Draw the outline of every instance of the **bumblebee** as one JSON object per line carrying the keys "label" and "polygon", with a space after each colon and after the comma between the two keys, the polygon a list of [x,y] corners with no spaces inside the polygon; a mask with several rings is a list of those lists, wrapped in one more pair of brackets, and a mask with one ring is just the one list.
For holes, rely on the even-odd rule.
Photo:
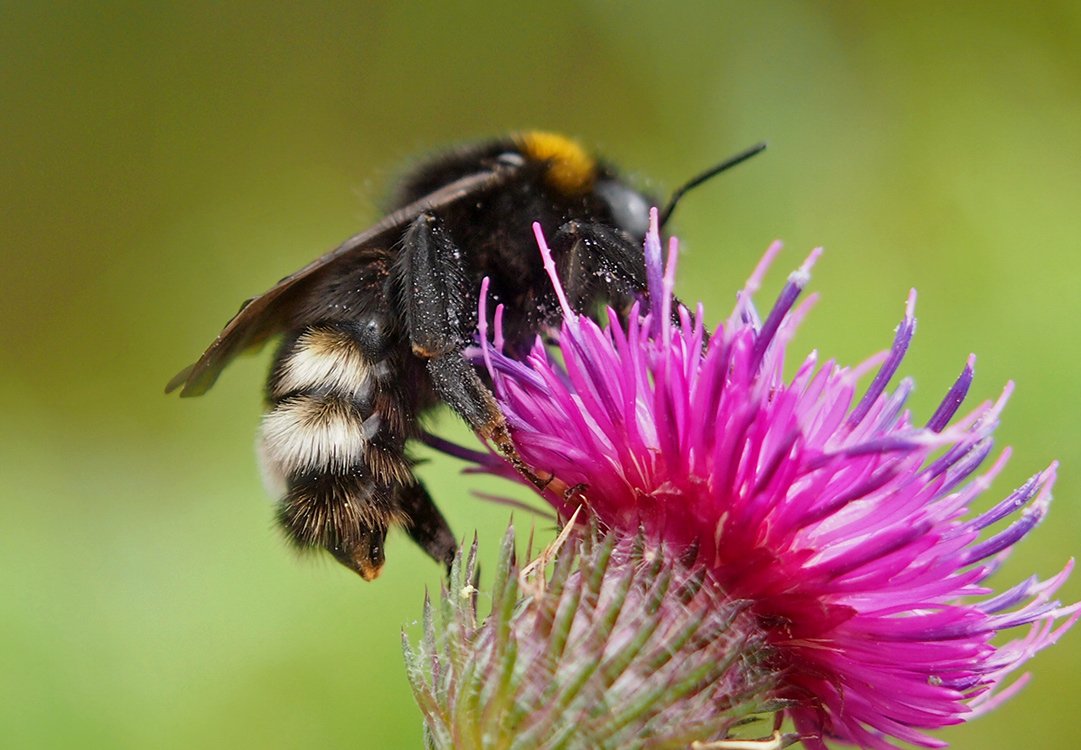
{"label": "bumblebee", "polygon": [[[549,239],[563,288],[577,310],[592,311],[602,302],[623,310],[646,289],[642,244],[647,228],[650,200],[577,142],[558,134],[530,131],[449,151],[419,165],[402,180],[389,212],[380,221],[246,302],[196,362],[179,373],[165,388],[186,397],[204,394],[235,355],[281,334],[266,387],[267,410],[259,431],[259,453],[266,481],[278,496],[277,518],[288,539],[302,549],[323,548],[367,581],[376,578],[384,564],[387,529],[400,525],[431,558],[448,565],[456,549],[455,537],[414,470],[406,449],[410,441],[425,437],[419,418],[443,402],[540,486],[544,484],[516,455],[505,420],[483,378],[462,353],[473,343],[478,321],[477,295],[483,278],[488,277],[490,298],[504,305],[503,330],[506,350],[524,352],[537,334],[558,320],[560,308],[544,272],[531,227],[538,221]],[[731,160],[685,185],[684,190],[736,161]],[[682,191],[677,191],[664,213],[666,219]]]}

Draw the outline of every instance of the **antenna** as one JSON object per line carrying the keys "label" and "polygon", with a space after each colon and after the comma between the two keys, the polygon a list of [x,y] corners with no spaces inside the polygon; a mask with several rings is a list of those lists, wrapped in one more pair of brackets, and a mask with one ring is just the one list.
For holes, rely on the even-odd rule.
{"label": "antenna", "polygon": [[674,191],[671,197],[659,217],[659,225],[663,228],[673,212],[678,202],[686,193],[720,173],[738,165],[765,150],[767,143],[760,142],[696,176]]}

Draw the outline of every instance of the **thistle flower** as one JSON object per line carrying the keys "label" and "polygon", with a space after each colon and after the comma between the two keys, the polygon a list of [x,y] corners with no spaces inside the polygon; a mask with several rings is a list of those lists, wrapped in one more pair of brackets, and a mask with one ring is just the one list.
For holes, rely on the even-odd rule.
{"label": "thistle flower", "polygon": [[[505,534],[492,588],[479,592],[474,584],[477,568],[477,545],[458,555],[439,599],[439,627],[426,600],[422,637],[415,646],[402,634],[410,683],[424,715],[427,747],[442,750],[535,750],[539,748],[640,748],[682,750],[699,740],[727,736],[730,729],[758,712],[777,710],[768,698],[777,676],[766,662],[764,636],[745,604],[725,598],[701,566],[694,569],[638,538],[599,533],[595,524],[582,528],[565,527],[565,537],[527,566],[516,564],[513,526]],[[795,739],[777,734],[773,748],[785,748]],[[490,604],[490,616],[478,617],[478,598]]]}
{"label": "thistle flower", "polygon": [[[731,317],[714,331],[707,331],[702,309],[672,308],[677,249],[673,240],[664,265],[655,216],[645,247],[650,297],[624,321],[610,310],[604,326],[569,309],[543,237],[535,226],[542,254],[564,310],[553,353],[539,340],[522,362],[501,354],[496,310],[496,345],[489,343],[482,310],[481,352],[522,458],[539,473],[556,478],[543,496],[566,519],[583,504],[605,528],[627,539],[642,532],[648,541],[675,550],[693,550],[729,599],[746,601],[771,648],[771,669],[782,676],[774,690],[809,749],[824,750],[827,738],[875,749],[895,748],[898,740],[933,748],[945,744],[922,731],[960,723],[997,705],[1022,685],[1024,677],[1007,686],[1007,678],[1077,621],[1080,605],[1064,607],[1052,599],[1073,563],[1045,582],[1033,577],[997,594],[986,582],[1015,544],[1045,516],[1057,467],[1053,463],[982,514],[968,509],[1003,468],[1008,450],[981,470],[992,449],[992,435],[1013,385],[998,399],[957,416],[972,381],[974,361],[971,357],[935,412],[921,427],[904,407],[914,383],[907,379],[888,389],[915,331],[913,292],[890,350],[852,369],[809,355],[788,380],[783,373],[786,349],[811,300],[796,307],[818,250],[792,275],[763,321],[751,299],[780,246],[772,246],[740,294]],[[496,457],[485,457],[480,470],[514,476]],[[1021,634],[997,646],[996,634],[1016,628]],[[864,394],[857,398],[859,381],[877,367]],[[1005,518],[1013,520],[996,534],[985,531]]]}

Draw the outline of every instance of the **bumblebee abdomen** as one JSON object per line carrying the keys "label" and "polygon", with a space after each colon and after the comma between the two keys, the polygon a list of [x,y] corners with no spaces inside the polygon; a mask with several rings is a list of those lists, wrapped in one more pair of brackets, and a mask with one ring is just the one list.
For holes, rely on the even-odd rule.
{"label": "bumblebee abdomen", "polygon": [[279,518],[290,540],[302,548],[320,546],[331,550],[343,562],[368,579],[377,575],[383,559],[382,547],[388,527],[403,520],[395,499],[398,488],[416,482],[403,449],[413,420],[411,404],[400,383],[401,368],[391,365],[395,352],[365,340],[363,321],[326,323],[309,327],[286,340],[279,351],[268,384],[269,408],[260,429],[259,451],[267,483],[280,499]]}
{"label": "bumblebee abdomen", "polygon": [[308,328],[281,352],[268,384],[270,397],[275,400],[286,398],[291,394],[325,390],[350,400],[362,403],[370,399],[378,373],[375,366],[360,348],[351,332],[340,327],[325,326]]}

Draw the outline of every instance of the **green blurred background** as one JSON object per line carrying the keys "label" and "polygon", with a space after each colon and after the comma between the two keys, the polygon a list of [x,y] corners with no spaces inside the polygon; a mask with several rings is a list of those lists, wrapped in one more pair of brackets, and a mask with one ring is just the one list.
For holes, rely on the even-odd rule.
{"label": "green blurred background", "polygon": [[[1055,457],[1064,462],[1050,520],[1020,548],[999,579],[1002,587],[1034,572],[1050,575],[1081,548],[1081,428],[1078,393],[1081,243],[1081,5],[1067,2],[970,4],[769,3],[327,4],[302,8],[190,3],[5,3],[0,12],[0,227],[3,257],[0,461],[4,498],[0,550],[0,741],[5,747],[160,748],[225,747],[418,748],[421,728],[401,668],[399,629],[419,616],[424,587],[438,586],[440,572],[402,537],[393,538],[383,579],[369,586],[331,562],[296,561],[276,534],[252,453],[266,355],[237,362],[207,397],[186,402],[161,395],[164,382],[207,344],[240,302],[366,225],[404,158],[453,142],[522,127],[553,128],[583,137],[662,193],[698,170],[761,138],[771,142],[768,153],[688,197],[676,219],[685,249],[680,293],[721,317],[769,240],[783,237],[788,247],[765,291],[768,298],[814,244],[828,246],[813,285],[824,297],[795,344],[852,362],[888,345],[910,285],[920,289],[920,329],[904,372],[917,378],[916,413],[925,418],[972,350],[980,355],[974,399],[994,397],[1008,378],[1019,384],[999,435],[1016,455],[990,496],[999,497]],[[1035,661],[1033,685],[992,716],[943,734],[956,748],[1072,747],[1081,678],[1081,632]],[[454,461],[435,459],[421,469],[458,534],[478,532],[490,553],[507,518],[508,509],[472,499]],[[443,417],[439,429],[465,437],[452,418]],[[1081,598],[1076,577],[1063,596]]]}

